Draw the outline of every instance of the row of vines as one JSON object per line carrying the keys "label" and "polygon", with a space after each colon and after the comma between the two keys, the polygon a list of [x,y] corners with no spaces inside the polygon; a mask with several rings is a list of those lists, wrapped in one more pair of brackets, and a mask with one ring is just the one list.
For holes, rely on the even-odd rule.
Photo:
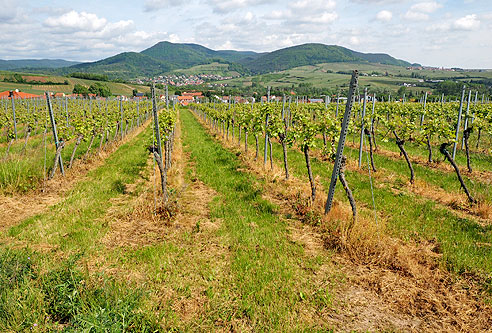
{"label": "row of vines", "polygon": [[[348,129],[348,135],[359,141],[360,153],[367,142],[371,158],[371,167],[373,172],[378,172],[373,158],[373,151],[378,151],[378,142],[392,142],[397,146],[401,156],[407,163],[410,175],[409,182],[414,184],[415,174],[409,154],[405,148],[407,143],[417,144],[428,151],[428,161],[437,160],[435,149],[453,166],[459,180],[471,203],[477,203],[473,196],[468,190],[455,161],[455,150],[461,148],[466,152],[468,173],[472,173],[473,156],[492,155],[492,103],[456,103],[419,103],[377,102],[375,98],[369,99],[367,94],[359,103],[354,103]],[[271,139],[277,140],[282,146],[285,178],[289,179],[289,169],[287,147],[296,146],[304,153],[307,173],[311,184],[311,200],[316,199],[316,186],[310,163],[313,149],[319,149],[325,157],[334,160],[341,129],[341,122],[345,105],[338,103],[317,103],[309,104],[288,102],[284,97],[283,102],[242,104],[193,104],[192,109],[200,115],[202,119],[226,137],[237,138],[239,145],[242,132],[245,141],[243,149],[248,150],[248,134],[256,139],[255,159],[260,158],[259,138],[264,136],[263,162],[267,167],[269,146],[271,164]]]}
{"label": "row of vines", "polygon": [[148,101],[131,100],[125,101],[120,99],[41,98],[37,99],[3,99],[0,104],[2,109],[0,116],[0,151],[1,155],[0,182],[0,189],[21,190],[34,188],[43,180],[54,177],[58,165],[63,173],[64,167],[71,168],[76,159],[86,159],[95,148],[99,151],[103,150],[110,144],[122,139],[134,129],[138,127],[151,116],[152,104]]}

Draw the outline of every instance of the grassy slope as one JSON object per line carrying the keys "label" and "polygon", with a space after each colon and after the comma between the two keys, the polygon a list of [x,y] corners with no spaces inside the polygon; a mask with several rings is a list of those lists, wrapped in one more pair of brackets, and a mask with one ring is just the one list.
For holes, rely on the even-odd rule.
{"label": "grassy slope", "polygon": [[[268,74],[253,76],[221,81],[223,83],[227,83],[232,86],[249,86],[253,80],[259,80],[264,86],[283,87],[288,87],[302,83],[311,83],[316,87],[324,87],[333,88],[337,86],[345,86],[350,80],[350,76],[346,74],[337,74],[338,71],[350,71],[357,69],[364,73],[370,74],[374,71],[384,75],[385,71],[394,76],[383,76],[373,77],[360,75],[360,85],[365,86],[379,88],[386,88],[395,91],[399,89],[402,83],[418,83],[418,78],[404,77],[398,77],[394,75],[402,75],[409,76],[413,73],[420,75],[424,75],[429,78],[438,79],[444,77],[469,77],[492,78],[492,71],[482,72],[459,72],[437,71],[424,70],[422,71],[411,71],[403,67],[377,64],[332,63],[327,63],[310,66],[303,66],[279,72],[275,75]],[[408,87],[408,91],[418,92],[425,88],[413,87]],[[326,73],[327,69],[334,73]]]}

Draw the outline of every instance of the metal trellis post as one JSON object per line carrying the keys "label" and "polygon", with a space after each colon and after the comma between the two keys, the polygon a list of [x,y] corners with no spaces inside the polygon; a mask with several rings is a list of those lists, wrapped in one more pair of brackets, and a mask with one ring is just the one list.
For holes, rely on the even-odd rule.
{"label": "metal trellis post", "polygon": [[463,109],[463,105],[465,96],[465,92],[466,86],[463,86],[461,99],[459,111],[458,119],[456,128],[455,141],[453,145],[453,150],[452,157],[454,161],[456,153],[456,152],[458,140],[459,138],[459,133],[461,121],[462,113]]}
{"label": "metal trellis post", "polygon": [[362,155],[364,139],[364,120],[366,112],[367,96],[367,88],[365,88],[364,93],[364,98],[362,114],[361,119],[361,130],[360,139],[359,154],[359,158],[358,165],[360,169],[361,167],[362,159]]}
{"label": "metal trellis post", "polygon": [[327,214],[331,209],[335,191],[336,184],[338,177],[343,154],[344,147],[346,139],[348,127],[351,115],[352,106],[354,102],[355,96],[355,92],[357,88],[358,84],[358,72],[359,71],[355,70],[352,75],[347,102],[343,119],[342,123],[341,132],[337,149],[336,158],[333,171],[332,173],[330,186],[327,200],[325,206],[325,214]]}
{"label": "metal trellis post", "polygon": [[[53,135],[55,143],[56,150],[57,150],[59,146],[59,142],[57,130],[51,103],[50,95],[49,91],[45,93],[46,97],[47,105],[51,123],[52,127]],[[64,170],[62,158],[61,154],[60,153],[58,161],[62,175],[65,175]]]}

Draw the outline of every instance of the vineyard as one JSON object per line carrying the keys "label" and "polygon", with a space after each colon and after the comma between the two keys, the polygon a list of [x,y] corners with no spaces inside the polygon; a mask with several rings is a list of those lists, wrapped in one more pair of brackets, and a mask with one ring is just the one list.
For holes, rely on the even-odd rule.
{"label": "vineyard", "polygon": [[348,94],[320,103],[304,103],[305,99],[284,96],[282,101],[226,103],[210,100],[183,107],[156,100],[154,89],[150,100],[52,98],[48,92],[42,99],[3,99],[0,121],[0,331],[280,331],[487,331],[492,325],[492,105],[465,86],[459,100],[422,96],[415,101],[396,100],[359,90],[355,71]]}

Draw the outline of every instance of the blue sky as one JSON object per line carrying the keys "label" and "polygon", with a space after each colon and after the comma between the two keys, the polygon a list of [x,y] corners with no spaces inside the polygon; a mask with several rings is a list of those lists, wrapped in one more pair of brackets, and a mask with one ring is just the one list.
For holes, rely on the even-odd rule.
{"label": "blue sky", "polygon": [[190,0],[98,1],[94,0],[54,1],[0,0],[0,59],[41,58],[63,58],[68,60],[89,61],[97,60],[126,51],[140,51],[162,40],[197,43],[215,49],[227,49],[261,51],[268,51],[309,42],[341,45],[357,51],[387,53],[398,58],[427,65],[472,68],[492,68],[492,11],[489,0],[438,0],[432,1],[390,0]]}

